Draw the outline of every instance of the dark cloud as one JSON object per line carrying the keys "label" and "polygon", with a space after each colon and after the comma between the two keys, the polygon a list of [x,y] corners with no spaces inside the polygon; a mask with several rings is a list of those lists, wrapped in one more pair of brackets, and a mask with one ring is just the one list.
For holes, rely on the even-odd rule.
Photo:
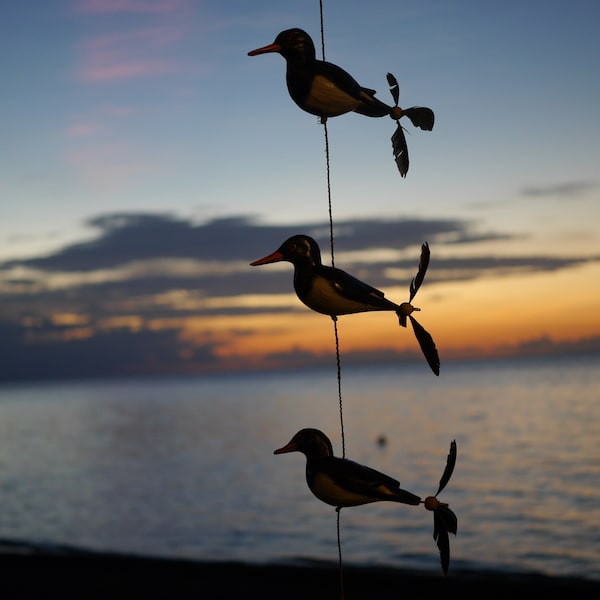
{"label": "dark cloud", "polygon": [[[70,245],[50,255],[0,264],[0,380],[35,378],[95,376],[219,369],[220,361],[212,341],[199,346],[183,341],[176,317],[275,312],[270,308],[212,302],[209,309],[202,301],[218,298],[231,298],[245,294],[292,293],[293,268],[251,267],[248,263],[275,250],[288,236],[303,232],[316,238],[322,245],[324,262],[329,262],[329,227],[327,222],[309,222],[292,225],[266,225],[244,215],[197,224],[165,214],[128,213],[99,216],[90,222],[99,234],[88,242]],[[368,250],[400,251],[429,240],[432,256],[427,281],[454,281],[519,272],[550,271],[567,268],[591,259],[524,256],[500,257],[487,255],[452,257],[452,249],[457,243],[475,248],[478,242],[503,239],[510,243],[510,237],[501,232],[480,233],[470,221],[439,219],[424,220],[391,218],[385,220],[363,219],[340,221],[335,226],[335,251],[347,253],[335,265],[384,290],[390,286],[408,285],[418,266],[418,251],[411,256],[376,258]],[[271,358],[272,365],[294,367],[319,363],[323,357],[295,353]],[[377,353],[358,353],[348,359],[356,362],[382,359]],[[155,319],[168,319],[167,328],[154,328],[149,325]],[[138,319],[139,326],[132,325],[127,319]],[[410,359],[412,355],[401,355],[398,360]]]}
{"label": "dark cloud", "polygon": [[[277,269],[249,267],[251,261],[273,251],[290,235],[303,232],[313,236],[322,244],[324,260],[329,258],[329,224],[324,222],[283,225],[266,225],[244,216],[213,220],[207,223],[197,224],[168,215],[123,213],[100,216],[88,222],[100,232],[90,241],[70,245],[50,255],[11,261],[0,265],[0,278],[4,271],[1,316],[14,318],[43,305],[45,311],[74,311],[90,313],[97,317],[108,316],[119,306],[136,304],[136,311],[140,311],[140,300],[175,290],[185,290],[202,297],[235,296],[245,293],[271,293],[290,289],[291,271],[284,273]],[[396,218],[384,220],[349,220],[339,222],[335,229],[335,250],[358,252],[373,249],[401,250],[427,240],[435,244],[437,239],[474,243],[483,239],[495,239],[498,234],[492,233],[485,236],[472,232],[472,224],[464,221],[439,219],[425,220]],[[343,266],[349,270],[356,269],[375,285],[397,284],[383,273],[389,267],[415,269],[419,259],[416,255],[414,259],[362,264],[359,257]],[[54,275],[67,273],[75,281],[58,287],[49,280]],[[154,315],[164,315],[165,308],[155,304],[151,309]],[[185,262],[192,263],[184,274],[176,266]]]}
{"label": "dark cloud", "polygon": [[600,353],[600,335],[573,341],[566,341],[558,343],[546,337],[525,341],[514,347],[506,349],[511,355],[524,357],[535,356],[567,356],[572,360],[580,356],[586,357],[592,355]]}
{"label": "dark cloud", "polygon": [[50,324],[40,324],[35,328],[26,328],[10,323],[0,322],[0,381],[15,380],[75,378],[132,375],[137,374],[179,372],[205,369],[218,362],[210,346],[194,348],[192,354],[183,359],[179,353],[181,346],[176,340],[177,331],[132,331],[124,329],[96,334],[82,339],[53,339],[52,333],[61,333],[60,329]]}
{"label": "dark cloud", "polygon": [[[71,245],[51,255],[4,263],[4,267],[24,266],[49,271],[90,271],[114,267],[135,261],[162,258],[184,258],[221,261],[241,260],[250,262],[253,258],[279,246],[288,237],[297,233],[312,235],[324,244],[329,242],[329,224],[308,222],[290,225],[267,225],[245,216],[217,219],[200,225],[165,214],[129,213],[116,213],[97,217],[86,223],[100,232],[93,240]],[[470,223],[458,220],[387,219],[383,220],[339,221],[334,231],[336,242],[340,250],[363,250],[371,248],[388,248],[401,249],[427,240],[432,241],[441,235],[452,234],[454,240],[470,241]]]}
{"label": "dark cloud", "polygon": [[[263,225],[247,217],[220,219],[199,225],[167,215],[142,214],[107,214],[90,221],[102,233],[92,241],[71,245],[51,255],[2,264],[6,272],[0,317],[16,319],[27,313],[75,312],[89,314],[96,320],[129,311],[147,318],[170,316],[174,311],[168,302],[156,303],[152,299],[175,290],[189,293],[192,299],[235,296],[243,294],[292,292],[292,265],[283,270],[266,267],[249,267],[250,262],[273,251],[290,235],[301,232],[312,235],[321,242],[324,262],[329,262],[329,228],[326,222],[295,225]],[[429,281],[465,280],[488,275],[524,271],[549,271],[568,267],[584,260],[580,258],[483,256],[459,258],[440,258],[436,251],[438,247],[509,238],[505,234],[494,232],[483,234],[475,230],[472,223],[458,220],[422,220],[397,218],[384,220],[349,220],[340,222],[335,229],[335,252],[353,251],[346,261],[336,260],[336,265],[380,288],[409,284],[418,263],[418,255],[375,260],[365,251],[376,249],[401,250],[429,240],[432,251],[431,265],[427,276]],[[71,273],[74,280],[67,286],[50,285],[49,278],[56,273]],[[17,267],[27,267],[41,272],[37,280],[33,275],[14,277],[9,273]],[[210,313],[237,313],[250,310],[237,307],[222,308],[217,305],[211,307]],[[179,262],[192,261],[191,271],[183,273],[176,268]],[[88,277],[103,270],[109,270],[108,276]],[[109,274],[111,269],[124,269],[123,273]],[[187,313],[197,311],[191,301]],[[156,266],[154,261],[172,261]],[[135,264],[131,271],[123,266]]]}
{"label": "dark cloud", "polygon": [[597,183],[586,181],[573,181],[549,185],[537,186],[530,186],[523,189],[521,194],[531,197],[542,197],[573,198],[582,196],[597,187]]}

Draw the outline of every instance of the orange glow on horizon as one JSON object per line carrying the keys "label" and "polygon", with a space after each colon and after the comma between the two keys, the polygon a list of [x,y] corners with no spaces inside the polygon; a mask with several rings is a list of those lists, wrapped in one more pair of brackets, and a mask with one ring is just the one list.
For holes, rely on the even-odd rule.
{"label": "orange glow on horizon", "polygon": [[[576,340],[600,334],[600,316],[597,309],[600,295],[600,266],[590,265],[562,272],[521,274],[499,279],[484,279],[462,282],[424,285],[414,303],[422,309],[413,315],[434,338],[441,355],[482,354],[490,356],[507,352],[506,348],[545,338],[555,342]],[[180,340],[190,345],[217,344],[217,353],[222,359],[250,357],[254,360],[261,356],[281,354],[298,351],[319,355],[328,355],[335,351],[333,325],[329,317],[315,313],[304,307],[298,302],[299,311],[250,315],[184,317],[176,320],[181,329]],[[396,315],[390,312],[373,312],[338,317],[338,329],[341,352],[386,350],[420,352],[410,324],[406,329],[400,328]],[[169,319],[162,322],[154,322],[153,328],[173,327],[175,322]],[[385,294],[394,299],[397,290],[391,290]]]}
{"label": "orange glow on horizon", "polygon": [[[554,344],[571,343],[600,336],[600,315],[597,308],[600,295],[600,264],[590,264],[562,271],[520,274],[447,283],[425,282],[413,303],[422,309],[413,315],[432,336],[437,346],[442,364],[448,359],[463,358],[508,356],[523,346],[543,349]],[[228,310],[260,308],[263,312],[273,307],[277,312],[217,314],[205,310],[207,301],[193,313],[189,308],[184,312],[165,312],[165,317],[149,318],[137,313],[133,304],[125,306],[127,312],[86,324],[87,315],[66,312],[52,314],[52,323],[60,329],[46,333],[33,318],[24,318],[23,323],[28,329],[26,339],[29,344],[83,339],[121,329],[132,331],[171,332],[176,355],[183,361],[177,367],[192,371],[264,368],[310,364],[321,357],[328,360],[335,355],[335,336],[332,318],[311,311],[286,289],[281,294],[235,296],[228,299]],[[381,311],[340,316],[337,327],[342,355],[355,352],[369,354],[410,353],[419,358],[421,352],[410,323],[406,329],[399,326],[397,315],[392,312]],[[403,287],[384,289],[387,297],[399,302],[407,299],[407,290]],[[224,308],[212,297],[207,303]],[[218,360],[204,360],[208,353]],[[142,306],[147,309],[150,299]]]}

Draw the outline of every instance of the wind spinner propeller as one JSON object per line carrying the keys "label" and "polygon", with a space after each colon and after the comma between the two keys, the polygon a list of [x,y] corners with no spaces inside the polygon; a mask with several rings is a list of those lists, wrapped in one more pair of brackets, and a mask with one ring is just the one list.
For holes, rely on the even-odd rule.
{"label": "wind spinner propeller", "polygon": [[412,107],[405,109],[398,107],[399,99],[399,85],[394,75],[387,73],[387,79],[394,102],[395,106],[391,109],[390,114],[391,118],[395,120],[397,124],[397,128],[391,139],[395,161],[402,177],[405,177],[409,168],[409,159],[407,143],[404,133],[404,129],[398,120],[403,116],[407,116],[414,126],[425,130],[432,131],[434,124],[434,113],[430,108],[424,107]]}
{"label": "wind spinner propeller", "polygon": [[430,252],[428,242],[421,245],[421,253],[417,275],[411,282],[410,289],[409,301],[401,304],[398,313],[401,327],[407,327],[407,318],[410,319],[411,324],[416,337],[424,355],[429,365],[436,375],[439,375],[439,371],[440,363],[438,353],[432,337],[420,324],[412,314],[414,311],[420,311],[420,308],[414,307],[411,303],[420,287],[423,282],[430,259]]}
{"label": "wind spinner propeller", "polygon": [[427,497],[423,502],[426,509],[433,512],[434,522],[433,536],[439,550],[441,563],[444,574],[447,574],[449,565],[450,555],[449,533],[456,535],[458,522],[455,514],[449,507],[447,503],[440,502],[437,497],[447,484],[451,477],[455,466],[457,454],[457,446],[454,440],[451,443],[446,466],[440,480],[438,489],[435,495]]}

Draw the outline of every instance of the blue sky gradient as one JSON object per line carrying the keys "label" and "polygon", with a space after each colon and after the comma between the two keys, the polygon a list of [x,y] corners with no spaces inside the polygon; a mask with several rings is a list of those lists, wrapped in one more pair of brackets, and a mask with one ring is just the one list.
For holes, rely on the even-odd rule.
{"label": "blue sky gradient", "polygon": [[[10,327],[17,345],[44,338],[66,343],[68,335],[91,339],[110,315],[131,324],[150,336],[149,324],[166,293],[192,293],[222,300],[220,314],[236,296],[261,295],[247,312],[259,315],[276,301],[277,292],[290,294],[292,273],[284,266],[268,273],[247,267],[249,262],[275,249],[291,233],[311,233],[326,245],[328,212],[323,128],[316,118],[299,110],[286,93],[284,60],[276,54],[248,57],[248,51],[272,42],[279,31],[297,26],[311,33],[320,52],[320,2],[148,0],[63,0],[7,3],[0,26],[0,60],[3,76],[0,130],[0,220],[0,327]],[[460,282],[486,280],[489,287],[522,275],[528,286],[514,288],[524,306],[534,307],[554,301],[553,281],[564,303],[535,312],[541,321],[530,333],[497,344],[520,344],[546,338],[570,344],[600,335],[600,319],[590,307],[597,300],[600,247],[600,77],[598,73],[600,5],[593,1],[508,3],[423,1],[323,2],[326,59],[347,69],[362,85],[376,89],[382,101],[391,102],[385,75],[389,70],[400,82],[400,106],[425,105],[436,111],[436,127],[428,133],[406,124],[411,166],[404,180],[394,165],[390,140],[395,122],[349,114],[329,120],[332,211],[340,239],[340,267],[356,270],[373,285],[406,288],[426,234],[432,250],[430,301],[438,297],[442,315],[452,294],[479,296]],[[119,298],[141,293],[140,282],[146,282],[146,296],[125,309],[119,302],[90,304],[91,290],[119,281]],[[553,329],[567,307],[579,316],[570,334]],[[174,343],[190,338],[188,323],[172,327]],[[44,332],[44,323],[62,323],[61,334]],[[395,225],[397,234],[382,236],[381,222]],[[219,351],[194,339],[215,361]],[[77,261],[77,270],[65,263],[68,256]],[[506,289],[500,286],[495,297],[501,302]],[[66,292],[84,304],[64,300]],[[175,271],[184,279],[169,281]],[[182,233],[187,244],[175,243]]]}

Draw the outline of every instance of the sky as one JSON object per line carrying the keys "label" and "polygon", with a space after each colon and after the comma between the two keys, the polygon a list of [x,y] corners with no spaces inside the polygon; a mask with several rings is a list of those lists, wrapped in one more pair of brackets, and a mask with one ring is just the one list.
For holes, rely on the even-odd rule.
{"label": "sky", "polygon": [[[351,113],[328,120],[330,188],[328,193],[324,129],[317,118],[296,107],[285,86],[285,60],[276,53],[249,57],[249,51],[272,42],[279,31],[299,26],[311,34],[321,55],[320,2],[149,0],[33,0],[5,4],[0,23],[0,195],[0,380],[181,372],[203,372],[302,367],[329,362],[335,351],[332,320],[303,306],[294,294],[290,263],[251,267],[249,263],[275,250],[288,236],[303,232],[319,241],[325,262],[330,261],[329,218],[333,218],[336,265],[380,289],[394,302],[406,301],[423,241],[431,246],[431,266],[414,302],[421,310],[417,319],[434,336],[443,368],[454,360],[515,355],[597,352],[600,346],[600,74],[598,70],[600,5],[592,0],[564,4],[550,0],[491,2],[476,0],[322,1],[325,58],[344,68],[385,102],[392,103],[385,75],[391,71],[400,83],[400,106],[428,105],[437,116],[430,133],[404,122],[410,155],[409,175],[402,179],[393,160],[390,138],[396,123]],[[416,368],[429,371],[410,328],[401,329],[393,312],[342,316],[338,322],[342,356],[349,362],[415,361]]]}

